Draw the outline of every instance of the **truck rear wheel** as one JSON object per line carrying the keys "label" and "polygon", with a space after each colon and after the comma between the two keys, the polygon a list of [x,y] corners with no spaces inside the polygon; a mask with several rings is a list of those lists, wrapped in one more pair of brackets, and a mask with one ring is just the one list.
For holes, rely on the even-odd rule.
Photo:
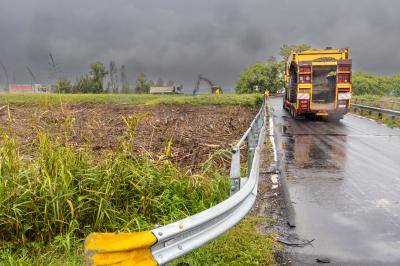
{"label": "truck rear wheel", "polygon": [[291,108],[290,109],[290,113],[292,118],[296,120],[297,116],[295,109]]}

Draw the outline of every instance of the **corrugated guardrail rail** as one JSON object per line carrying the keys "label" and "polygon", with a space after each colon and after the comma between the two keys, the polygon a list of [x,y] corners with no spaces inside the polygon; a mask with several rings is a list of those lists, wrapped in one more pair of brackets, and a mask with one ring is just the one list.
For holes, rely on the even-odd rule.
{"label": "corrugated guardrail rail", "polygon": [[[259,174],[260,156],[261,147],[264,141],[266,121],[266,100],[264,96],[262,106],[249,127],[237,144],[232,149],[232,155],[230,176],[231,180],[231,196],[217,205],[194,215],[164,226],[158,227],[148,232],[130,233],[92,233],[85,239],[85,265],[163,265],[190,252],[195,249],[216,238],[234,226],[246,215],[253,205],[256,198]],[[240,172],[240,148],[247,142],[248,158],[248,169],[247,177],[242,178]]]}
{"label": "corrugated guardrail rail", "polygon": [[395,106],[396,102],[390,102],[392,107],[391,106],[392,109],[383,108],[385,107],[385,103],[386,102],[382,101],[379,102],[380,108],[378,107],[371,106],[373,102],[369,101],[365,101],[356,99],[355,98],[354,103],[351,103],[351,108],[355,110],[360,109],[358,110],[363,110],[368,112],[371,113],[371,112],[378,113],[380,117],[384,114],[391,116],[393,118],[397,116],[400,116],[400,111],[394,110],[393,109]]}

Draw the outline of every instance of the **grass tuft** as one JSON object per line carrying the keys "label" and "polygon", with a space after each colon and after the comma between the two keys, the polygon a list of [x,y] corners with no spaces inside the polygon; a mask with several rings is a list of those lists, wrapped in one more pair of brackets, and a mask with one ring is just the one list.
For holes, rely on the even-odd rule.
{"label": "grass tuft", "polygon": [[171,265],[177,265],[187,263],[192,266],[199,265],[236,265],[240,266],[247,265],[275,265],[274,255],[274,251],[278,246],[273,235],[265,235],[260,232],[257,227],[258,225],[272,223],[266,217],[256,217],[248,216],[241,222],[222,236],[187,255],[174,261]]}

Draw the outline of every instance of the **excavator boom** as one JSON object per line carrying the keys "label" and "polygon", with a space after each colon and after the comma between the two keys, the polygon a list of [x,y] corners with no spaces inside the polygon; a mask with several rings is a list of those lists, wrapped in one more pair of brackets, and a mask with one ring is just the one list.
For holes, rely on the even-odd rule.
{"label": "excavator boom", "polygon": [[202,76],[203,75],[199,75],[199,76],[196,82],[195,87],[193,91],[193,95],[196,95],[200,87],[201,80],[209,84],[211,93],[214,94],[222,94],[222,88],[219,86],[215,84],[207,78]]}

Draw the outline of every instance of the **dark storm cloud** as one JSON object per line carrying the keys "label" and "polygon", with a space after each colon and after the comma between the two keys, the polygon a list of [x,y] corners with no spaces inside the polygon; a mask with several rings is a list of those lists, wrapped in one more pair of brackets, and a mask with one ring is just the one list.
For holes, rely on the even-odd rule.
{"label": "dark storm cloud", "polygon": [[[198,74],[202,74],[226,87],[232,87],[240,72],[248,65],[258,60],[264,61],[270,55],[278,56],[280,46],[284,43],[308,43],[318,49],[326,46],[351,47],[355,69],[385,74],[397,73],[400,68],[400,55],[397,51],[400,33],[400,2],[395,0],[333,1],[312,0],[298,1],[283,0],[279,1],[252,0],[248,1],[216,0],[212,1],[164,0],[135,1],[129,0],[88,0],[84,1],[72,0],[67,1],[41,0],[0,0],[0,60],[6,65],[11,79],[15,78],[19,82],[31,82],[24,65],[29,65],[42,83],[51,82],[54,77],[48,64],[48,53],[52,52],[63,74],[72,79],[89,70],[89,64],[99,60],[106,63],[114,59],[119,66],[125,63],[131,83],[141,71],[151,78],[174,79],[188,87],[192,87]],[[4,82],[4,73],[0,72],[0,81]]]}

